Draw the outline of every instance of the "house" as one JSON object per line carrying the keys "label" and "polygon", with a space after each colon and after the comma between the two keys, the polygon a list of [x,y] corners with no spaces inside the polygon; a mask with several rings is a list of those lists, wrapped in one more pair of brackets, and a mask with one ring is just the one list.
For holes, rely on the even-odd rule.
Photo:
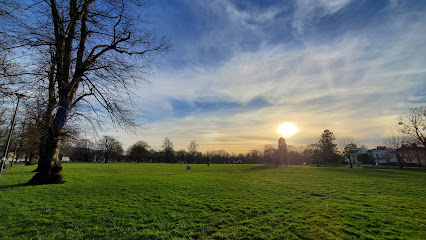
{"label": "house", "polygon": [[373,158],[376,164],[394,164],[398,162],[393,149],[385,147],[386,146],[377,146],[377,148],[376,149],[372,149],[371,152]]}
{"label": "house", "polygon": [[233,164],[243,164],[243,161],[240,159],[236,160],[235,161],[234,159]]}
{"label": "house", "polygon": [[364,149],[355,149],[357,150],[349,154],[349,156],[345,155],[345,162],[349,164],[351,160],[352,164],[359,164],[363,163],[361,159],[359,159],[359,156],[363,154],[368,154],[368,151],[370,150]]}
{"label": "house", "polygon": [[398,150],[400,153],[404,162],[411,165],[417,165],[426,166],[426,148],[424,147],[417,146],[417,145],[418,144],[414,143],[410,145],[404,145],[400,148]]}
{"label": "house", "polygon": [[386,146],[378,146],[376,147],[378,148],[369,150],[365,149],[358,149],[352,153],[347,156],[345,156],[345,162],[349,164],[350,160],[353,164],[368,164],[373,162],[373,160],[375,164],[395,164],[398,162],[393,149],[385,147]]}

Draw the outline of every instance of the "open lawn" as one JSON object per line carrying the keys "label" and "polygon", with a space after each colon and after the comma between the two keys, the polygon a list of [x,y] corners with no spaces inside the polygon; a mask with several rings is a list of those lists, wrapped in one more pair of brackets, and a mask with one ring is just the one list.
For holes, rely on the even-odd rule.
{"label": "open lawn", "polygon": [[147,164],[125,163],[112,164],[92,163],[71,163],[63,165],[64,185],[28,186],[24,185],[33,175],[34,166],[16,166],[4,172],[0,180],[0,239],[177,239],[181,238],[206,239],[396,239],[426,239],[426,170],[370,169],[338,167],[317,167],[303,166],[275,167],[257,165],[193,165],[189,174],[185,170],[187,165],[169,164]]}

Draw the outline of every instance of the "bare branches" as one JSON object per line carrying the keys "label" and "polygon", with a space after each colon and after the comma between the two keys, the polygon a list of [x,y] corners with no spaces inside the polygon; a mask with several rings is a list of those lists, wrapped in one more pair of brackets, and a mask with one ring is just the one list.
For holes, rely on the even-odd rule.
{"label": "bare branches", "polygon": [[[70,106],[68,110],[69,118],[92,119],[91,123],[99,122],[100,118],[108,116],[115,125],[128,129],[132,129],[137,125],[135,119],[136,113],[126,108],[131,102],[134,87],[137,83],[146,81],[144,77],[150,70],[155,55],[167,52],[171,47],[167,38],[159,36],[147,25],[145,6],[149,5],[149,1],[137,0],[69,0],[65,1],[51,0],[41,0],[34,3],[21,2],[16,5],[19,12],[9,26],[0,30],[8,33],[10,42],[7,46],[12,51],[27,51],[30,67],[26,67],[31,76],[26,86],[32,93],[28,95],[40,96],[45,107],[45,115],[52,119],[60,107],[60,102],[66,102]],[[12,69],[7,65],[1,65],[8,69]],[[97,111],[93,114],[86,114],[93,111]]]}
{"label": "bare branches", "polygon": [[91,92],[87,93],[85,93],[77,97],[72,104],[72,108],[76,106],[76,104],[82,100],[86,97],[94,95],[94,92],[93,94],[92,90],[91,88]]}
{"label": "bare branches", "polygon": [[402,148],[404,145],[408,145],[411,141],[413,139],[409,137],[394,129],[390,129],[382,140],[386,147],[389,147],[396,158],[401,169],[403,166],[403,153]]}
{"label": "bare branches", "polygon": [[342,154],[345,154],[347,152],[345,151],[346,147],[350,144],[354,144],[357,145],[359,144],[354,137],[347,136],[345,137],[341,137],[337,138],[337,142],[339,150]]}
{"label": "bare branches", "polygon": [[[136,126],[135,113],[126,107],[130,102],[124,100],[132,94],[129,85],[144,81],[144,77],[153,63],[153,55],[170,50],[170,45],[165,38],[157,38],[156,34],[146,26],[146,21],[140,19],[147,1],[129,0],[45,0],[36,2],[16,1],[16,10],[4,11],[1,5],[0,17],[4,16],[9,24],[0,24],[0,48],[24,55],[19,61],[25,63],[27,71],[31,76],[25,86],[32,95],[36,96],[35,101],[43,110],[37,117],[44,131],[40,137],[40,151],[39,173],[29,182],[33,184],[60,183],[62,179],[58,171],[52,173],[52,166],[59,166],[58,156],[62,140],[69,132],[66,128],[67,120],[86,119],[93,123],[88,116],[103,117],[102,113],[108,116],[114,124],[128,129]],[[6,93],[3,80],[10,80],[11,60],[2,57],[0,91]],[[82,114],[92,110],[93,115]],[[101,113],[96,111],[101,108],[105,110]]]}
{"label": "bare branches", "polygon": [[406,113],[400,116],[399,119],[399,124],[401,127],[401,132],[412,137],[422,144],[426,147],[426,106],[422,106],[420,107],[411,109]]}

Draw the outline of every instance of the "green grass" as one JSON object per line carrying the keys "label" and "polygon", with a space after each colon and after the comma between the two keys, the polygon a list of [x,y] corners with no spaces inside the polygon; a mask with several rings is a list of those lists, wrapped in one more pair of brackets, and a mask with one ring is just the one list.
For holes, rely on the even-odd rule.
{"label": "green grass", "polygon": [[32,176],[35,166],[17,166],[4,172],[0,180],[0,239],[181,239],[357,239],[426,239],[426,172],[413,170],[311,167],[307,166],[272,167],[256,165],[193,165],[190,174],[185,171],[187,165],[167,164],[82,164],[64,164],[63,172],[65,183],[61,185],[29,186],[24,185]]}

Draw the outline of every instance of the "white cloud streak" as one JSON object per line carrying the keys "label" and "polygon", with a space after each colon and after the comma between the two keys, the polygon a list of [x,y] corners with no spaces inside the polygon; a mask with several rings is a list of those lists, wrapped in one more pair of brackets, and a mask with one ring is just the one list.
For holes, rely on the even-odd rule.
{"label": "white cloud streak", "polygon": [[[150,85],[141,88],[140,106],[147,116],[145,129],[136,136],[121,135],[126,147],[139,139],[146,141],[156,149],[160,148],[163,137],[170,137],[174,142],[177,149],[186,149],[190,140],[198,140],[201,151],[224,149],[233,153],[244,152],[254,148],[260,149],[265,144],[275,144],[279,136],[276,130],[281,123],[287,121],[294,122],[300,129],[299,133],[287,140],[288,144],[301,145],[316,142],[324,129],[330,129],[337,136],[353,136],[371,147],[380,143],[380,138],[389,127],[395,124],[396,116],[408,109],[416,106],[411,100],[421,101],[421,97],[415,95],[415,91],[425,87],[426,71],[424,64],[426,60],[426,22],[424,18],[413,24],[405,22],[406,27],[401,31],[384,36],[375,36],[353,33],[340,37],[328,44],[317,44],[313,42],[305,42],[305,47],[293,48],[282,45],[266,45],[255,51],[244,51],[237,47],[233,48],[232,57],[215,67],[198,65],[171,72],[158,72]],[[261,97],[269,102],[269,106],[258,108],[242,108],[200,113],[179,118],[169,114],[174,110],[169,100],[173,98],[191,102],[200,99],[224,100],[244,105],[257,97]],[[227,1],[213,1],[209,7],[215,6],[212,11],[226,10],[230,20],[228,28],[214,29],[199,45],[227,45],[226,34],[235,31],[241,33],[241,28],[248,29],[255,27],[246,21],[253,18],[254,13],[238,11]],[[298,34],[302,33],[307,25],[316,18],[337,12],[349,4],[349,0],[339,1],[298,1],[292,25]],[[271,10],[257,17],[257,21],[268,21],[276,12]],[[394,25],[405,24],[400,22],[387,23],[389,29],[398,29]],[[153,121],[149,116],[163,116]],[[239,42],[228,40],[231,45]],[[408,21],[405,17],[400,21]],[[188,55],[194,54],[189,50]]]}
{"label": "white cloud streak", "polygon": [[350,3],[351,0],[296,0],[296,10],[294,14],[292,25],[294,32],[296,36],[300,36],[304,33],[306,28],[314,21],[319,18],[332,14],[338,11]]}

